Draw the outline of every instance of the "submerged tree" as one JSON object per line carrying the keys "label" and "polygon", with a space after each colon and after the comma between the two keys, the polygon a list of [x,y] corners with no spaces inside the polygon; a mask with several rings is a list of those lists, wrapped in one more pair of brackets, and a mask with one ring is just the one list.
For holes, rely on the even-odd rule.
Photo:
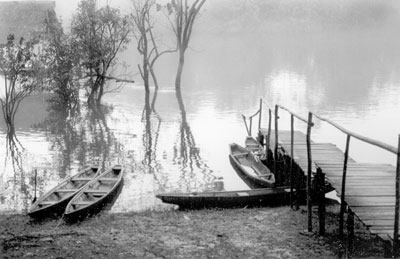
{"label": "submerged tree", "polygon": [[8,129],[9,134],[14,134],[14,119],[19,106],[23,99],[30,95],[39,85],[40,79],[41,63],[34,50],[34,41],[26,41],[22,38],[17,42],[15,42],[14,34],[7,37],[7,43],[0,45],[0,72],[4,79],[4,90],[0,95],[0,101],[4,119]]}
{"label": "submerged tree", "polygon": [[172,48],[160,50],[159,45],[156,39],[154,23],[152,19],[154,16],[152,12],[155,6],[155,0],[144,0],[142,1],[133,1],[134,11],[131,16],[135,27],[134,34],[136,38],[138,43],[137,48],[143,59],[141,66],[139,66],[140,73],[142,78],[144,82],[145,89],[148,93],[149,89],[149,74],[152,78],[154,83],[155,88],[158,89],[158,83],[154,69],[154,66],[157,60],[164,54],[169,53],[176,52],[178,48]]}
{"label": "submerged tree", "polygon": [[[177,43],[177,47],[179,55],[179,59],[178,68],[176,76],[175,83],[176,88],[180,88],[181,84],[181,78],[183,70],[185,59],[185,53],[189,45],[190,40],[192,33],[195,20],[206,0],[195,0],[192,4],[188,4],[188,0],[171,0],[165,7],[168,13],[168,17],[172,28],[176,37]],[[174,13],[173,19],[169,18]],[[158,9],[162,8],[158,5]]]}
{"label": "submerged tree", "polygon": [[79,103],[79,92],[80,86],[79,81],[79,64],[80,56],[76,53],[72,43],[72,38],[68,35],[64,34],[62,27],[55,16],[55,12],[50,12],[45,22],[46,30],[43,52],[41,58],[46,67],[46,76],[48,80],[47,84],[45,86],[46,89],[56,94],[50,101],[60,106],[69,110],[74,110]]}
{"label": "submerged tree", "polygon": [[83,76],[89,78],[85,85],[87,92],[89,105],[96,106],[100,104],[102,96],[105,92],[105,84],[108,79],[116,79],[109,75],[110,70],[117,64],[117,54],[121,51],[125,49],[129,40],[129,36],[131,29],[130,25],[128,21],[128,16],[123,16],[118,9],[112,8],[108,5],[99,9],[97,8],[95,0],[82,0],[79,5],[78,12],[74,17],[72,23],[71,33],[74,40],[74,48],[76,54],[80,56]]}

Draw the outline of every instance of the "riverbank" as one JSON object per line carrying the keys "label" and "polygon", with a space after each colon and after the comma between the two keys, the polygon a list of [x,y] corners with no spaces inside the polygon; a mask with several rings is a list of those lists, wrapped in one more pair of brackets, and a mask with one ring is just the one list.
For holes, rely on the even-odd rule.
{"label": "riverbank", "polygon": [[[327,206],[327,233],[323,238],[316,235],[306,235],[303,230],[307,228],[307,213],[303,210],[293,211],[290,207],[218,210],[180,211],[153,212],[149,211],[139,213],[117,214],[104,213],[76,224],[68,225],[61,220],[51,220],[40,223],[31,223],[29,217],[22,215],[12,215],[2,216],[0,220],[0,244],[1,258],[150,258],[286,258],[335,258],[347,256],[345,245],[337,236],[337,222],[338,204]],[[356,227],[355,249],[351,257],[384,257],[383,243],[371,234],[357,222]],[[318,222],[315,214],[314,223]],[[318,229],[316,224],[314,230]]]}

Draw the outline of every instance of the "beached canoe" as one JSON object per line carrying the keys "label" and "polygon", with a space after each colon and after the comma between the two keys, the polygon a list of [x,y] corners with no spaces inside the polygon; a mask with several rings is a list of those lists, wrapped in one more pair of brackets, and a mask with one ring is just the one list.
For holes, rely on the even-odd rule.
{"label": "beached canoe", "polygon": [[157,194],[156,197],[160,199],[165,203],[179,205],[180,209],[192,209],[215,208],[232,208],[255,207],[286,205],[290,203],[290,189],[286,188],[264,188],[248,190],[230,191],[208,192],[175,193],[171,193]]}
{"label": "beached canoe", "polygon": [[96,165],[91,165],[93,166],[88,166],[81,171],[74,175],[64,180],[59,184],[44,194],[35,201],[31,206],[28,212],[29,216],[35,219],[41,219],[49,217],[54,217],[59,216],[63,214],[68,203],[84,186],[98,174],[100,166]]}
{"label": "beached canoe", "polygon": [[118,191],[122,185],[123,180],[124,168],[120,165],[114,165],[112,168],[101,173],[91,181],[78,193],[74,197],[68,204],[65,210],[64,217],[65,220],[70,222],[83,219],[100,211],[117,196]]}
{"label": "beached canoe", "polygon": [[275,179],[274,175],[260,160],[260,159],[247,149],[233,142],[230,146],[230,152],[229,156],[230,162],[233,167],[240,177],[252,188],[270,188],[275,186]]}

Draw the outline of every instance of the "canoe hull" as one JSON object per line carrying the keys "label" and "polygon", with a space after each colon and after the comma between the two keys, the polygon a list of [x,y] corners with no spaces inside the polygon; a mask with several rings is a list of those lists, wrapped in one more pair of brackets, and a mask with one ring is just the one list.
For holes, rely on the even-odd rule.
{"label": "canoe hull", "polygon": [[180,209],[195,209],[218,208],[229,208],[270,207],[290,204],[290,194],[287,188],[264,188],[262,189],[235,191],[213,192],[197,193],[175,194],[159,194],[155,196],[160,199],[165,203],[178,205]]}
{"label": "canoe hull", "polygon": [[90,189],[92,184],[99,180],[102,176],[100,175],[93,180],[72,199],[68,204],[63,217],[66,222],[70,223],[74,223],[83,220],[88,217],[95,215],[102,211],[105,207],[110,206],[115,202],[120,193],[122,189],[123,183],[123,174],[125,170],[121,169],[115,182],[112,186],[108,191],[108,192],[98,199],[83,207],[78,209],[73,209],[74,205],[73,205],[76,200],[80,199],[84,196],[86,191]]}
{"label": "canoe hull", "polygon": [[[64,180],[56,186],[41,196],[38,200],[33,203],[28,212],[28,214],[31,218],[35,220],[39,220],[47,218],[53,218],[60,217],[64,212],[67,205],[78,192],[96,175],[99,171],[100,166],[88,166],[83,170],[76,174]],[[72,188],[65,192],[59,192],[71,185],[75,185],[76,188]],[[86,179],[80,180],[80,176],[85,176]]]}
{"label": "canoe hull", "polygon": [[[271,188],[275,187],[275,180],[274,176],[266,166],[247,149],[236,144],[230,144],[230,150],[229,159],[232,166],[237,173],[250,188]],[[263,174],[271,174],[271,178],[260,177],[262,176],[257,174],[261,172]],[[248,167],[254,168],[257,170],[251,169],[255,173],[249,173],[244,167],[250,168]],[[242,158],[237,158],[240,152],[243,156]]]}

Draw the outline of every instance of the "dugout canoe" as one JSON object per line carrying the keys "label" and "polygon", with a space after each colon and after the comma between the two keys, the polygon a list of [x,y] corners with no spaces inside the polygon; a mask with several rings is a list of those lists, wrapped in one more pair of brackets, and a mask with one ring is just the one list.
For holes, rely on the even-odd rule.
{"label": "dugout canoe", "polygon": [[72,222],[83,219],[99,212],[116,197],[122,185],[123,181],[124,168],[120,165],[114,165],[114,166],[98,175],[73,197],[66,207],[63,218],[68,222]]}
{"label": "dugout canoe", "polygon": [[264,149],[257,139],[251,136],[247,136],[245,140],[245,145],[246,149],[247,149],[257,156],[262,160],[265,160],[266,158],[266,154]]}
{"label": "dugout canoe", "polygon": [[248,190],[230,191],[206,192],[176,193],[164,193],[158,194],[155,196],[163,201],[161,202],[178,205],[180,209],[194,209],[217,208],[232,208],[255,207],[286,205],[290,203],[290,189],[287,187],[281,187],[277,188],[264,188]]}
{"label": "dugout canoe", "polygon": [[68,203],[77,193],[99,173],[100,169],[100,165],[90,165],[85,168],[74,175],[64,180],[56,186],[50,190],[45,193],[40,197],[33,203],[28,211],[28,215],[32,218],[37,219],[44,219],[44,218],[61,216],[63,214]]}
{"label": "dugout canoe", "polygon": [[271,188],[275,186],[275,177],[273,173],[260,161],[260,159],[247,149],[233,142],[230,146],[230,150],[229,159],[231,164],[237,173],[250,187],[255,188]]}

